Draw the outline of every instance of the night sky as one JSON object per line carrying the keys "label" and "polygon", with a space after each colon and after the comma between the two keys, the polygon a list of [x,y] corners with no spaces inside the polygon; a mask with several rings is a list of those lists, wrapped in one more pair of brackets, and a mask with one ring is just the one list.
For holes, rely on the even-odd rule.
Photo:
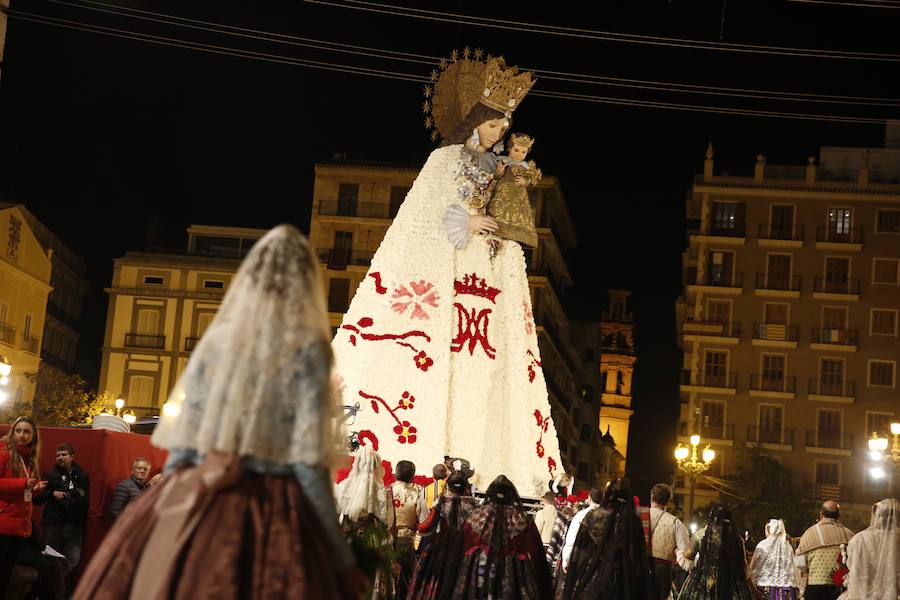
{"label": "night sky", "polygon": [[[10,18],[0,90],[0,197],[24,204],[86,261],[92,290],[85,305],[78,365],[88,379],[96,382],[113,257],[149,246],[183,247],[185,227],[191,223],[262,227],[289,221],[308,231],[314,163],[340,152],[352,157],[422,164],[433,146],[423,126],[422,84],[223,56],[64,29]],[[672,471],[669,454],[678,407],[677,371],[679,363],[673,304],[681,292],[680,254],[685,241],[683,205],[693,174],[700,172],[707,141],[714,143],[717,169],[749,175],[757,153],[766,154],[769,164],[801,164],[822,145],[881,146],[884,126],[670,111],[529,96],[515,115],[514,129],[530,132],[537,140],[532,156],[545,173],[558,176],[582,239],[572,257],[576,285],[565,300],[574,319],[599,319],[606,287],[632,288],[639,356],[629,470],[646,481]],[[623,43],[384,15],[301,1],[134,2],[113,5],[320,40],[439,57],[466,46],[504,55],[509,63],[540,70],[698,85],[887,98],[900,63],[728,52]],[[603,13],[550,12],[567,3],[406,2],[406,6],[485,17],[504,27],[520,22],[718,42],[894,54],[900,52],[900,9],[795,2],[727,1],[723,20],[723,1],[691,0],[602,3]],[[432,66],[223,35],[100,12],[60,2],[11,0],[14,11],[262,53],[428,76]],[[721,107],[876,118],[898,117],[897,108],[699,95],[550,80],[539,76],[536,90]],[[646,439],[668,439],[671,443],[646,445]]]}

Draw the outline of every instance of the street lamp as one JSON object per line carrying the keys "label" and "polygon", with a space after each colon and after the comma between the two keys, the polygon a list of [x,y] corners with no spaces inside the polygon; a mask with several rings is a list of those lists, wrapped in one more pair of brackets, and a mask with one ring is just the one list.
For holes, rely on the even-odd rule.
{"label": "street lamp", "polygon": [[9,377],[12,370],[12,366],[6,356],[0,355],[0,386],[6,386],[9,382]]}
{"label": "street lamp", "polygon": [[715,452],[707,444],[698,458],[698,449],[701,440],[699,435],[695,434],[690,437],[690,448],[680,443],[679,443],[674,452],[676,463],[678,468],[686,473],[690,478],[690,495],[689,508],[686,512],[687,519],[691,517],[695,501],[695,490],[697,477],[706,472],[715,458]]}
{"label": "street lamp", "polygon": [[891,463],[896,473],[900,473],[900,422],[892,422],[890,425],[890,434],[893,439],[891,443],[888,437],[879,437],[878,433],[873,433],[868,442],[871,460],[875,463],[870,469],[870,474],[875,478],[881,478],[886,476],[890,469]]}

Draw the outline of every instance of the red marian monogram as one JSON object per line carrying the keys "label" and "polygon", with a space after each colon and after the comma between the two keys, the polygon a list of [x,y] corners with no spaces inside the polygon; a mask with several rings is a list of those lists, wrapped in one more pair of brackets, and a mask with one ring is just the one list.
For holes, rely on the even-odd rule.
{"label": "red marian monogram", "polygon": [[488,358],[495,359],[496,349],[490,345],[488,337],[489,315],[492,309],[483,309],[476,314],[476,309],[467,309],[459,303],[454,303],[457,313],[457,335],[451,342],[451,351],[459,353],[466,345],[470,355],[474,355],[474,351],[477,345],[481,346]]}

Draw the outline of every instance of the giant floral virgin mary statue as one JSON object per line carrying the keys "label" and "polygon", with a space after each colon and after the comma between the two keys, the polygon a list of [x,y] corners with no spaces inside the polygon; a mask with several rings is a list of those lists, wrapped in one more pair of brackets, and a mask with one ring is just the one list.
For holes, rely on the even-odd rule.
{"label": "giant floral virgin mary statue", "polygon": [[483,214],[498,159],[490,150],[507,134],[512,114],[534,83],[532,73],[505,66],[504,59],[465,55],[444,63],[426,90],[428,121],[444,144],[432,152],[401,206],[354,297],[333,342],[344,405],[361,405],[351,429],[355,431],[361,444],[372,444],[387,461],[412,460],[422,472],[447,456],[469,459],[481,488],[499,474],[506,474],[523,493],[538,495],[559,466],[559,449],[542,371],[523,252],[518,242],[495,238],[496,222]]}

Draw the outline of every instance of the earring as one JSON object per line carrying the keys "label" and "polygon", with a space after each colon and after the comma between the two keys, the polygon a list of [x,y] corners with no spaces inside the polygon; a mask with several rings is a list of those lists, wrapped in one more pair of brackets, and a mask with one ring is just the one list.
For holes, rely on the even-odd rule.
{"label": "earring", "polygon": [[480,141],[480,137],[477,128],[474,128],[472,134],[470,138],[470,142],[473,147],[477,147],[479,145]]}

